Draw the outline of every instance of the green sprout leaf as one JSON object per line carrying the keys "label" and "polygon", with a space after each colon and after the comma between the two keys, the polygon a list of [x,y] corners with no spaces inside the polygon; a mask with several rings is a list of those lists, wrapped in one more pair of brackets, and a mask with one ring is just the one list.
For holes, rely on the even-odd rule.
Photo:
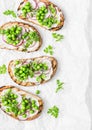
{"label": "green sprout leaf", "polygon": [[14,11],[10,10],[6,10],[6,11],[2,13],[5,15],[12,15],[15,19],[17,17],[16,13]]}
{"label": "green sprout leaf", "polygon": [[44,49],[45,54],[46,53],[50,53],[48,54],[53,55],[54,54],[53,47],[50,45]]}
{"label": "green sprout leaf", "polygon": [[56,93],[62,89],[63,89],[63,85],[64,83],[59,80],[56,81],[57,84]]}
{"label": "green sprout leaf", "polygon": [[54,33],[52,33],[52,37],[56,40],[56,42],[60,41],[65,38],[64,37],[64,36],[60,34]]}
{"label": "green sprout leaf", "polygon": [[53,107],[48,109],[47,113],[56,118],[58,117],[59,112],[59,108],[57,106],[53,106]]}
{"label": "green sprout leaf", "polygon": [[5,64],[4,63],[1,67],[0,65],[0,74],[5,74],[7,69]]}

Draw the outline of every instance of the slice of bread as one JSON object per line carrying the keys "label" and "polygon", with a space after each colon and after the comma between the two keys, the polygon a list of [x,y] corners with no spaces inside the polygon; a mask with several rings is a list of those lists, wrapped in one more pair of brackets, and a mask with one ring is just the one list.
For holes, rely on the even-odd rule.
{"label": "slice of bread", "polygon": [[[0,37],[0,48],[2,49],[13,50],[22,51],[23,52],[24,51],[29,53],[32,52],[36,51],[40,48],[42,44],[42,40],[40,35],[38,31],[32,26],[26,23],[20,22],[10,22],[6,23],[0,27],[0,30],[4,30],[8,29],[12,27],[19,26],[17,27],[22,27],[22,31],[20,35],[20,42],[21,40],[24,42],[17,44],[19,45],[12,45],[11,43],[7,43],[6,39],[6,35],[5,34],[1,34]],[[39,37],[39,41],[35,42],[35,41],[31,44],[29,46],[26,50],[25,48],[25,44],[26,46],[27,40],[26,39],[22,40],[21,37],[25,32],[36,32],[37,36]]]}
{"label": "slice of bread", "polygon": [[[2,111],[3,111],[10,116],[18,120],[23,121],[28,121],[32,120],[36,118],[41,114],[43,107],[43,102],[41,98],[29,92],[25,91],[13,86],[4,86],[0,88],[0,107]],[[18,96],[16,100],[18,101],[18,108],[21,108],[22,100],[23,97],[27,97],[25,98],[29,100],[30,98],[30,101],[35,100],[38,106],[38,110],[33,110],[35,111],[34,114],[30,114],[29,110],[28,109],[26,113],[27,115],[25,118],[18,114],[17,116],[12,112],[11,111],[7,112],[6,109],[7,109],[7,105],[3,105],[3,102],[2,101],[6,93],[7,94],[11,89],[12,93],[17,95]],[[11,102],[12,104],[12,101],[10,98]],[[8,104],[8,108],[9,110],[9,106]],[[32,107],[31,109],[33,109]]]}
{"label": "slice of bread", "polygon": [[[17,66],[15,65],[16,61],[14,60],[10,61],[9,65],[8,66],[8,71],[10,75],[10,76],[14,82],[15,82],[20,85],[25,86],[34,86],[42,84],[50,80],[54,75],[57,69],[57,61],[54,57],[42,56],[40,57],[39,57],[28,59],[21,59],[17,60],[21,63]],[[15,68],[18,68],[18,66],[22,66],[27,63],[30,63],[28,62],[34,63],[32,62],[37,62],[38,64],[41,63],[45,63],[47,65],[48,69],[45,71],[40,71],[40,72],[38,71],[34,72],[35,74],[33,78],[27,78],[27,80],[21,81],[15,76],[14,71]],[[40,82],[36,80],[36,79],[38,75],[40,76],[41,74],[45,74],[46,78],[41,80]]]}
{"label": "slice of bread", "polygon": [[[27,21],[40,26],[44,28],[52,31],[56,31],[62,28],[64,24],[64,16],[60,8],[58,7],[56,6],[58,5],[56,5],[51,2],[47,0],[24,0],[25,1],[21,2],[19,6],[17,12],[18,10],[18,15],[20,19]],[[53,26],[49,28],[48,27],[44,25],[39,23],[36,18],[37,17],[31,18],[30,19],[29,15],[25,17],[22,15],[22,11],[21,11],[24,6],[27,2],[30,2],[32,4],[33,1],[37,2],[36,3],[39,7],[38,8],[42,6],[43,5],[45,5],[47,9],[48,9],[48,8],[50,5],[54,7],[56,10],[56,14],[54,18],[55,19],[57,19],[58,16],[59,21],[58,19],[59,22]],[[49,11],[50,14],[48,16],[49,18],[51,14]],[[34,10],[38,10],[36,9],[34,8]],[[39,4],[40,2],[40,6]]]}

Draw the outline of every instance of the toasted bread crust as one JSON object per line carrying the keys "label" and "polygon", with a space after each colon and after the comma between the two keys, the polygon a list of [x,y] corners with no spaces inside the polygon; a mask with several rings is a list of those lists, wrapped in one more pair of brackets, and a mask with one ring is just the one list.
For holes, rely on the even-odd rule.
{"label": "toasted bread crust", "polygon": [[[9,73],[12,80],[18,84],[26,87],[27,86],[36,86],[37,84],[33,82],[26,82],[18,81],[14,75],[12,71],[11,67],[14,63],[13,59],[9,64],[8,67],[8,73]],[[52,64],[53,72],[53,74],[52,74],[50,79],[46,81],[45,80],[40,83],[41,84],[43,84],[50,80],[54,75],[56,73],[57,67],[57,62],[55,58],[53,57],[48,57],[50,60]],[[34,60],[40,57],[35,57],[37,58],[31,58],[31,60]],[[47,56],[42,56],[39,58],[45,58],[46,57],[47,59]],[[27,59],[22,59],[25,60],[29,60]]]}
{"label": "toasted bread crust", "polygon": [[20,89],[13,86],[2,86],[0,89],[0,96],[1,94],[1,93],[3,90],[11,88],[12,89],[16,89],[16,91],[25,92],[25,94],[29,94],[33,97],[38,100],[39,105],[39,109],[37,114],[24,120],[21,120],[17,117],[15,115],[6,113],[6,111],[5,111],[1,108],[1,104],[0,106],[1,110],[7,114],[8,115],[20,121],[30,121],[38,117],[39,117],[40,113],[41,114],[43,107],[43,102],[41,98],[31,93]]}
{"label": "toasted bread crust", "polygon": [[[48,30],[52,31],[56,31],[62,28],[64,24],[64,16],[61,12],[60,19],[60,23],[56,26],[58,27],[54,27],[50,29],[45,28],[47,27],[41,26],[41,25],[36,23],[32,21],[27,19],[28,18],[23,18],[23,17],[19,15],[19,18],[23,20],[27,21],[40,26]],[[40,0],[38,1],[43,2],[47,5],[53,4],[54,7],[58,7],[56,5],[51,2],[47,0]],[[21,2],[17,10],[18,11],[19,11],[23,3],[24,5],[24,2],[28,2],[28,0],[23,0],[25,1]],[[57,9],[59,10],[57,11],[62,12],[60,8]]]}
{"label": "toasted bread crust", "polygon": [[[39,46],[36,50],[32,51],[25,51],[29,53],[32,52],[39,50],[42,44],[42,39],[39,32],[36,30],[37,29],[32,26],[26,23],[20,22],[15,21],[17,22],[10,22],[3,24],[0,28],[0,29],[4,29],[12,25],[20,25],[26,28],[31,28],[35,31],[36,31],[40,38],[39,45]],[[5,47],[0,46],[0,49],[13,50],[22,51],[23,53],[23,50],[19,50],[19,47],[17,47],[13,49],[12,49]]]}

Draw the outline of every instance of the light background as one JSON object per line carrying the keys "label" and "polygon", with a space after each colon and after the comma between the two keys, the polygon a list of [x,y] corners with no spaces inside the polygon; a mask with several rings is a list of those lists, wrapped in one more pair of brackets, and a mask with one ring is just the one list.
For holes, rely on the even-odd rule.
{"label": "light background", "polygon": [[[34,130],[55,130],[53,129],[60,130],[90,130],[91,121],[90,118],[90,114],[87,107],[86,103],[86,101],[90,109],[90,97],[88,96],[90,91],[88,88],[88,90],[87,97],[86,94],[89,82],[89,78],[90,74],[89,71],[90,55],[90,51],[88,41],[89,37],[87,25],[89,9],[89,4],[90,6],[89,0],[50,0],[53,2],[61,8],[65,16],[65,24],[63,28],[59,31],[57,32],[63,34],[65,38],[64,39],[63,41],[59,43],[55,43],[55,42],[52,37],[50,32],[35,25],[34,25],[38,30],[40,32],[43,39],[43,44],[41,48],[38,52],[30,53],[30,54],[13,51],[0,50],[0,65],[5,64],[9,65],[8,64],[10,60],[20,58],[29,58],[37,56],[45,55],[46,54],[42,51],[47,45],[51,44],[54,48],[54,55],[53,55],[58,61],[58,69],[56,74],[51,81],[43,85],[37,86],[39,87],[31,88],[32,87],[27,88],[20,86],[16,85],[10,78],[8,74],[4,75],[0,75],[0,86],[7,85],[15,85],[25,90],[27,90],[34,93],[37,89],[41,90],[41,94],[40,95],[42,98],[44,102],[44,109],[40,117],[30,122],[20,122],[8,116],[1,111],[0,112],[0,120],[1,124],[0,126],[0,130]],[[6,1],[1,0],[0,3],[0,25],[4,24],[5,22],[18,20],[16,21],[20,21],[22,20],[11,18],[13,17],[4,16],[2,12],[8,9],[15,10],[15,12],[21,0],[4,0]],[[60,113],[58,119],[55,119],[47,114],[47,111],[49,107],[54,106],[52,105],[57,105],[60,109]],[[59,79],[65,83],[64,86],[64,90],[60,91],[57,95],[55,92],[56,86],[56,80]]]}

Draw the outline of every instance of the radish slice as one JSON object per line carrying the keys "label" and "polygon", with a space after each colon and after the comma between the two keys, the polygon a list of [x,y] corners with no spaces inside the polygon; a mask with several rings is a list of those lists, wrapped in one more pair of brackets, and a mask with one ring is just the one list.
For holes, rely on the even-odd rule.
{"label": "radish slice", "polygon": [[6,38],[5,34],[4,36],[3,34],[2,39],[3,41],[7,43]]}
{"label": "radish slice", "polygon": [[32,0],[31,3],[32,7],[35,9],[36,9],[38,5],[36,0]]}
{"label": "radish slice", "polygon": [[45,17],[47,17],[45,18],[51,17],[51,13],[49,9],[48,12]]}
{"label": "radish slice", "polygon": [[28,64],[32,62],[32,60],[26,60],[21,64]]}
{"label": "radish slice", "polygon": [[29,12],[27,15],[27,19],[28,18],[32,20],[36,20],[36,17],[33,16],[32,18]]}
{"label": "radish slice", "polygon": [[24,40],[21,40],[19,44],[14,47],[18,47],[21,46],[23,43],[24,45]]}
{"label": "radish slice", "polygon": [[34,77],[40,76],[42,73],[41,71],[35,71],[34,73]]}
{"label": "radish slice", "polygon": [[36,44],[36,42],[33,42],[30,46],[29,48],[31,48],[35,46]]}
{"label": "radish slice", "polygon": [[47,75],[48,74],[50,73],[51,69],[51,68],[46,71],[43,71],[43,73]]}

